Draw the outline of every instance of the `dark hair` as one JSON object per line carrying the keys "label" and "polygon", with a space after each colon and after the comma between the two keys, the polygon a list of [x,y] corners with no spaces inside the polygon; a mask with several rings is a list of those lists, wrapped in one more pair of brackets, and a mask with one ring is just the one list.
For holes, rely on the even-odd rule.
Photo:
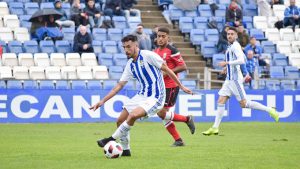
{"label": "dark hair", "polygon": [[168,28],[164,27],[159,27],[158,30],[158,32],[163,32],[169,34],[169,32],[170,32]]}
{"label": "dark hair", "polygon": [[235,27],[229,27],[228,31],[231,30],[237,33],[237,31]]}
{"label": "dark hair", "polygon": [[140,23],[136,26],[142,26],[144,29],[144,25],[141,23]]}
{"label": "dark hair", "polygon": [[128,41],[136,42],[137,41],[137,37],[134,35],[128,34],[130,35],[128,35],[124,37],[123,37],[121,41],[123,42],[121,43],[124,43]]}

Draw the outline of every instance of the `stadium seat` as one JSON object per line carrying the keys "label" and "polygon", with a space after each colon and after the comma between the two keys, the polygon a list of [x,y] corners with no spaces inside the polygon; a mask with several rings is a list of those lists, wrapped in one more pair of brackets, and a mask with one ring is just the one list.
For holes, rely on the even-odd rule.
{"label": "stadium seat", "polygon": [[40,9],[54,9],[54,4],[51,2],[42,2],[40,5]]}
{"label": "stadium seat", "polygon": [[256,16],[258,15],[257,6],[256,4],[244,4],[243,7],[243,14],[246,16]]}
{"label": "stadium seat", "polygon": [[296,89],[298,89],[299,91],[300,87],[300,80],[297,80],[296,83]]}
{"label": "stadium seat", "polygon": [[179,20],[179,28],[182,33],[190,33],[191,29],[193,29],[193,19],[190,17],[180,17]]}
{"label": "stadium seat", "polygon": [[293,66],[286,66],[285,69],[285,77],[291,79],[299,79],[300,77],[300,73],[298,68]]}
{"label": "stadium seat", "polygon": [[41,41],[40,42],[40,46],[41,52],[51,54],[49,53],[54,53],[56,52],[55,47],[53,41],[43,40]]}
{"label": "stadium seat", "polygon": [[218,24],[217,25],[218,30],[223,30],[224,24],[224,18],[222,17],[213,17],[215,18],[212,17],[208,20],[213,21],[214,21]]}
{"label": "stadium seat", "polygon": [[123,67],[121,66],[110,66],[109,69],[109,75],[111,79],[120,79],[121,76],[123,72]]}
{"label": "stadium seat", "polygon": [[99,65],[103,65],[108,66],[106,67],[112,66],[114,65],[113,60],[113,55],[108,53],[102,53],[98,54],[98,61]]}
{"label": "stadium seat", "polygon": [[192,29],[190,35],[190,39],[194,46],[195,45],[201,45],[201,42],[205,41],[205,38],[203,29]]}
{"label": "stadium seat", "polygon": [[254,26],[256,29],[260,29],[264,31],[268,28],[267,17],[265,16],[254,16],[253,18],[253,22]]}
{"label": "stadium seat", "polygon": [[23,53],[24,52],[23,49],[22,43],[19,41],[9,41],[8,43],[8,47],[9,51],[17,54],[19,53]]}
{"label": "stadium seat", "polygon": [[36,66],[45,67],[46,67],[50,66],[50,62],[49,57],[47,53],[35,53],[34,56],[34,61]]}
{"label": "stadium seat", "polygon": [[29,74],[28,67],[24,66],[15,66],[13,69],[13,77],[16,79],[29,79]]}
{"label": "stadium seat", "polygon": [[280,85],[281,89],[286,90],[294,90],[295,88],[295,81],[293,80],[282,80]]}
{"label": "stadium seat", "polygon": [[263,52],[266,53],[271,53],[272,54],[276,52],[276,48],[274,43],[270,41],[263,41],[262,40],[261,45],[263,49]]}
{"label": "stadium seat", "polygon": [[208,18],[206,17],[195,17],[194,20],[194,27],[197,29],[208,29],[207,22],[208,24]]}
{"label": "stadium seat", "polygon": [[56,80],[55,87],[56,89],[61,90],[65,90],[70,89],[70,87],[68,81],[62,80],[58,80],[57,82]]}
{"label": "stadium seat", "polygon": [[33,55],[30,53],[20,53],[18,56],[18,62],[20,66],[24,66],[29,67],[34,66],[34,64]]}
{"label": "stadium seat", "polygon": [[96,90],[101,90],[102,88],[102,86],[101,81],[97,80],[89,80],[87,84],[87,89]]}
{"label": "stadium seat", "polygon": [[182,84],[192,90],[196,89],[197,87],[196,81],[194,80],[182,80],[182,82],[181,80]]}
{"label": "stadium seat", "polygon": [[1,80],[0,83],[0,89],[6,89],[6,84],[4,80]]}
{"label": "stadium seat", "polygon": [[33,80],[26,80],[24,81],[23,82],[23,89],[38,89],[38,86],[37,81]]}
{"label": "stadium seat", "polygon": [[52,66],[60,66],[58,67],[66,66],[66,62],[65,55],[62,53],[51,53],[50,56],[50,62]]}
{"label": "stadium seat", "polygon": [[274,79],[278,78],[276,79],[280,78],[284,78],[284,74],[283,67],[281,66],[271,66],[270,69],[270,78],[276,78]]}
{"label": "stadium seat", "polygon": [[18,66],[18,62],[17,55],[14,53],[3,53],[2,56],[2,64],[5,66],[9,66],[11,67]]}
{"label": "stadium seat", "polygon": [[184,10],[184,15],[185,17],[189,17],[193,18],[194,17],[198,17],[199,15],[197,11],[195,10],[190,10],[188,11],[187,9],[185,12]]}
{"label": "stadium seat", "polygon": [[198,7],[198,11],[201,17],[202,16],[207,17],[211,17],[212,15],[210,7],[208,4],[200,4]]}
{"label": "stadium seat", "polygon": [[292,51],[291,45],[289,41],[278,41],[277,44],[277,52],[282,53],[286,55],[288,55],[293,52]]}
{"label": "stadium seat", "polygon": [[112,41],[121,41],[122,37],[123,34],[121,29],[115,28],[111,28],[109,29],[108,30],[108,39]]}
{"label": "stadium seat", "polygon": [[264,32],[263,34],[262,30],[258,29],[250,29],[250,36],[252,36],[256,38],[258,40],[265,40],[266,38],[264,36]]}
{"label": "stadium seat", "polygon": [[212,62],[213,60],[213,68],[216,69],[221,70],[224,68],[219,66],[218,67],[218,63],[221,61],[224,61],[225,57],[225,55],[223,54],[213,54],[212,60],[213,58]]}
{"label": "stadium seat", "polygon": [[90,66],[78,66],[77,69],[77,75],[78,79],[93,79],[92,71]]}
{"label": "stadium seat", "polygon": [[66,2],[62,3],[62,8],[66,13],[67,17],[70,18],[70,11],[71,5],[69,4],[71,3]]}
{"label": "stadium seat", "polygon": [[5,41],[7,44],[10,40],[11,42],[14,38],[13,39],[13,34],[11,28],[7,27],[0,27],[0,40]]}
{"label": "stadium seat", "polygon": [[9,10],[8,6],[6,2],[0,2],[0,18],[1,18],[6,15],[9,15]]}
{"label": "stadium seat", "polygon": [[29,53],[38,53],[39,51],[39,47],[37,41],[31,40],[29,41],[25,41],[23,47],[24,45],[24,52]]}
{"label": "stadium seat", "polygon": [[125,28],[127,29],[123,29],[123,37],[127,35],[132,33],[135,29],[131,28]]}
{"label": "stadium seat", "polygon": [[86,82],[83,80],[73,80],[72,83],[72,89],[79,89],[79,90],[83,89],[87,89]]}
{"label": "stadium seat", "polygon": [[56,51],[59,53],[68,53],[72,52],[72,50],[69,42],[65,40],[57,40],[55,43]]}
{"label": "stadium seat", "polygon": [[66,56],[66,62],[68,66],[80,66],[82,65],[81,60],[79,53],[67,53]]}
{"label": "stadium seat", "polygon": [[117,85],[117,80],[107,80],[103,81],[103,89],[111,89]]}
{"label": "stadium seat", "polygon": [[266,88],[270,90],[276,90],[276,91],[280,90],[280,81],[278,80],[266,80]]}
{"label": "stadium seat", "polygon": [[273,12],[276,17],[280,20],[283,20],[284,18],[284,12],[286,8],[285,5],[273,5]]}
{"label": "stadium seat", "polygon": [[72,28],[62,28],[62,32],[64,37],[63,36],[63,40],[66,40],[70,42],[70,41],[73,42],[75,34],[75,29],[71,27]]}
{"label": "stadium seat", "polygon": [[0,46],[2,47],[3,51],[3,53],[8,53],[9,50],[8,49],[6,42],[5,42],[1,40],[0,41]]}
{"label": "stadium seat", "polygon": [[77,79],[76,67],[74,66],[63,66],[62,68],[61,66],[61,71],[62,79]]}
{"label": "stadium seat", "polygon": [[103,52],[102,47],[102,42],[100,41],[94,40],[93,39],[92,44],[94,51],[94,53],[98,54]]}
{"label": "stadium seat", "polygon": [[113,53],[111,54],[115,53],[118,53],[118,50],[117,45],[115,41],[103,41],[103,49],[105,53]]}
{"label": "stadium seat", "polygon": [[25,8],[24,8],[26,12],[27,15],[31,15],[35,13],[35,12],[39,10],[39,6],[37,2],[28,2],[24,4]]}
{"label": "stadium seat", "polygon": [[278,41],[280,41],[280,34],[277,28],[268,28],[270,29],[266,29],[265,35],[266,33],[266,38],[268,38],[268,40],[273,42],[276,43]]}
{"label": "stadium seat", "polygon": [[128,27],[127,25],[126,18],[123,16],[113,16],[112,21],[114,22],[115,28],[124,29]]}
{"label": "stadium seat", "polygon": [[9,5],[10,13],[16,15],[24,15],[24,10],[23,3],[19,2],[10,2]]}
{"label": "stadium seat", "polygon": [[229,5],[231,1],[232,0],[219,0],[219,2],[220,4]]}
{"label": "stadium seat", "polygon": [[282,41],[291,41],[295,40],[295,35],[292,29],[288,28],[283,28],[281,29],[280,30],[280,36]]}
{"label": "stadium seat", "polygon": [[291,65],[296,67],[300,69],[300,53],[291,53],[289,56],[289,62]]}
{"label": "stadium seat", "polygon": [[268,28],[274,28],[275,26],[275,24],[278,20],[278,18],[274,16],[269,16],[268,19],[267,23],[268,21]]}
{"label": "stadium seat", "polygon": [[41,80],[39,83],[39,89],[47,90],[48,88],[48,90],[51,89],[55,89],[55,86],[52,80]]}
{"label": "stadium seat", "polygon": [[81,57],[81,61],[83,66],[95,66],[99,65],[97,63],[96,55],[93,53],[82,53]]}
{"label": "stadium seat", "polygon": [[211,58],[213,55],[214,54],[218,53],[217,52],[215,45],[215,42],[207,41],[203,42],[201,44],[201,53],[203,54],[204,58]]}
{"label": "stadium seat", "polygon": [[60,67],[56,66],[50,66],[45,68],[46,79],[50,79],[57,80],[62,79],[60,69]]}
{"label": "stadium seat", "polygon": [[27,28],[19,27],[21,28],[15,28],[14,33],[14,37],[16,40],[21,42],[24,43],[24,41],[29,41],[30,39],[30,35]]}
{"label": "stadium seat", "polygon": [[215,44],[218,42],[219,38],[219,33],[217,29],[206,29],[205,32],[205,37],[207,41],[215,42]]}
{"label": "stadium seat", "polygon": [[93,78],[96,79],[109,79],[109,76],[108,71],[106,66],[94,66],[93,69]]}
{"label": "stadium seat", "polygon": [[142,22],[141,19],[142,18],[136,17],[129,17],[127,21],[128,21],[129,28],[136,28],[138,24]]}
{"label": "stadium seat", "polygon": [[127,63],[128,60],[126,55],[125,54],[121,54],[117,53],[113,55],[113,57],[114,65],[118,66],[122,66],[125,67]]}
{"label": "stadium seat", "polygon": [[93,38],[95,40],[99,41],[103,41],[107,40],[107,30],[104,28],[94,28],[92,32]]}
{"label": "stadium seat", "polygon": [[292,52],[295,53],[300,53],[300,41],[292,41]]}
{"label": "stadium seat", "polygon": [[278,53],[274,53],[273,56],[273,65],[276,66],[286,66],[288,65],[287,61],[287,57],[285,55]]}
{"label": "stadium seat", "polygon": [[300,29],[295,29],[295,37],[297,41],[300,41]]}
{"label": "stadium seat", "polygon": [[184,16],[184,14],[183,10],[182,10],[178,8],[173,5],[169,5],[170,18],[172,21],[176,21],[176,20],[178,21],[180,17]]}
{"label": "stadium seat", "polygon": [[13,78],[12,71],[11,67],[7,66],[0,66],[0,79],[12,79]]}
{"label": "stadium seat", "polygon": [[6,15],[3,17],[4,25],[4,26],[10,28],[12,30],[16,30],[14,29],[20,27],[20,22],[17,15]]}
{"label": "stadium seat", "polygon": [[22,82],[18,80],[8,80],[7,83],[7,89],[22,89],[22,87],[23,89]]}
{"label": "stadium seat", "polygon": [[118,43],[117,41],[117,46],[119,53],[125,54],[125,49],[124,51],[123,45],[121,41],[119,41]]}
{"label": "stadium seat", "polygon": [[29,71],[30,79],[37,80],[45,79],[44,67],[34,66],[32,67],[30,67]]}
{"label": "stadium seat", "polygon": [[264,80],[259,80],[258,83],[258,89],[266,89],[266,81]]}
{"label": "stadium seat", "polygon": [[225,18],[226,10],[226,6],[223,4],[219,4],[218,6],[220,7],[216,10],[215,11],[215,16],[217,17],[221,17]]}

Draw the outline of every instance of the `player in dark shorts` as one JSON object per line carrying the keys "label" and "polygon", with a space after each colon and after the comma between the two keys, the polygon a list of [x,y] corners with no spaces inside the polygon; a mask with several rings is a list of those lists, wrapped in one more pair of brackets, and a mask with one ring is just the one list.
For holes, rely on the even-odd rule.
{"label": "player in dark shorts", "polygon": [[[174,113],[174,107],[179,92],[179,88],[175,82],[168,76],[164,74],[164,79],[166,90],[166,96],[164,108],[161,110],[165,116],[159,118],[163,119],[164,125],[167,130],[171,134],[175,141],[171,146],[183,146],[185,145],[173,121],[184,122],[187,124],[192,134],[195,132],[195,127],[194,122],[192,116],[185,116]],[[186,66],[184,61],[181,56],[180,52],[173,46],[169,44],[169,28],[159,27],[157,34],[157,43],[158,47],[153,51],[156,53],[164,60],[169,68],[178,76],[178,73],[182,72],[186,70]]]}

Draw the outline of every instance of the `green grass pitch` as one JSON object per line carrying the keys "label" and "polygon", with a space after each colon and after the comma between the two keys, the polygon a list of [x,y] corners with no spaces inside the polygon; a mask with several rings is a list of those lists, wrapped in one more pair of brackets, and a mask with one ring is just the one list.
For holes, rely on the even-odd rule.
{"label": "green grass pitch", "polygon": [[197,123],[197,127],[195,135],[191,135],[185,124],[177,123],[177,127],[186,143],[186,147],[169,147],[173,142],[171,137],[164,128],[161,123],[141,122],[137,122],[131,131],[131,139],[132,157],[122,157],[118,159],[106,159],[103,154],[103,150],[97,147],[96,142],[97,139],[111,135],[115,128],[115,123],[85,123],[63,124],[0,124],[0,169],[114,169],[168,169],[202,169],[258,169],[262,168],[269,169],[300,169],[300,123],[260,123],[256,122],[242,123],[221,123],[220,136],[204,136],[200,133],[210,127],[211,123]]}

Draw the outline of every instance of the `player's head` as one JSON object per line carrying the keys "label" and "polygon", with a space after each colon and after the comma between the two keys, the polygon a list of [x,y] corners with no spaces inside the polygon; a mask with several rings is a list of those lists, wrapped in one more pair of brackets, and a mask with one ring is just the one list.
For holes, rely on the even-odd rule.
{"label": "player's head", "polygon": [[169,29],[165,27],[160,27],[158,28],[157,37],[157,45],[160,47],[164,47],[168,44],[169,40]]}
{"label": "player's head", "polygon": [[230,27],[227,32],[227,39],[229,43],[232,43],[236,40],[237,36],[237,31],[234,27]]}
{"label": "player's head", "polygon": [[121,41],[122,41],[122,44],[128,59],[138,55],[138,52],[137,54],[139,47],[138,49],[137,37],[134,35],[126,35],[128,36],[123,37]]}

